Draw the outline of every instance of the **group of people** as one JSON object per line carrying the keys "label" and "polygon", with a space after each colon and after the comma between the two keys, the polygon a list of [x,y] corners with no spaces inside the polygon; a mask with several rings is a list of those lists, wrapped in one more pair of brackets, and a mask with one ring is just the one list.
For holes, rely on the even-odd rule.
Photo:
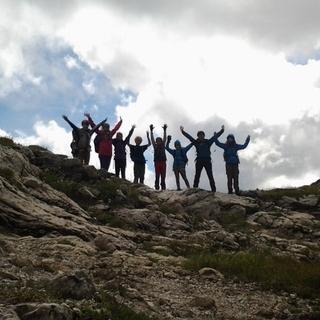
{"label": "group of people", "polygon": [[125,179],[126,167],[126,145],[130,150],[130,157],[134,164],[134,183],[144,183],[146,159],[144,153],[152,144],[154,151],[155,183],[155,190],[166,190],[166,151],[173,156],[173,170],[176,180],[177,190],[181,190],[180,177],[181,176],[187,188],[191,188],[186,173],[186,165],[188,161],[187,153],[194,146],[196,150],[195,173],[193,187],[197,188],[199,184],[201,173],[204,167],[207,174],[212,192],[216,192],[216,187],[213,175],[212,168],[211,153],[210,149],[213,143],[224,150],[224,158],[226,165],[226,170],[228,190],[229,194],[235,193],[240,195],[239,182],[239,162],[238,151],[246,148],[251,140],[249,135],[244,144],[237,144],[234,135],[229,134],[224,144],[217,139],[224,133],[224,125],[219,132],[215,132],[210,139],[206,139],[204,131],[198,131],[197,138],[193,137],[184,130],[184,127],[180,127],[181,133],[191,142],[183,148],[179,140],[174,141],[174,149],[170,148],[171,136],[167,134],[167,125],[163,125],[163,137],[154,137],[154,126],[150,125],[150,132],[146,131],[147,144],[142,144],[143,140],[139,135],[134,138],[134,144],[129,143],[135,128],[134,124],[125,139],[123,139],[123,134],[118,131],[122,124],[122,118],[111,131],[106,119],[97,124],[93,120],[89,114],[85,113],[86,119],[82,121],[80,128],[75,125],[64,114],[63,118],[72,128],[73,140],[71,144],[71,148],[73,157],[79,158],[83,164],[89,165],[91,148],[90,143],[93,133],[97,133],[94,139],[94,147],[99,156],[101,169],[108,171],[114,150],[114,154],[115,172],[116,176]]}

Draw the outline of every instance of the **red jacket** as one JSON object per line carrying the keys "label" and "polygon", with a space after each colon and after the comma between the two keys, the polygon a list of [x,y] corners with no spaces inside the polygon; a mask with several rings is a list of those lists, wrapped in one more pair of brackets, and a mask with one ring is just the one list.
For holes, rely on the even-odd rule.
{"label": "red jacket", "polygon": [[[95,131],[99,136],[100,134],[99,153],[98,151],[99,156],[108,156],[112,157],[112,138],[114,134],[118,131],[122,123],[121,119],[111,131],[99,130],[98,129]],[[95,124],[91,118],[88,118],[91,127],[95,127]]]}

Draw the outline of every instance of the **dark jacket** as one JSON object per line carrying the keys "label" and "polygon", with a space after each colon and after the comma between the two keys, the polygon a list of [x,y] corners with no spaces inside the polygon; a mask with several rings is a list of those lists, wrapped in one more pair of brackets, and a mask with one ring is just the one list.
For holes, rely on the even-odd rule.
{"label": "dark jacket", "polygon": [[129,144],[130,151],[130,155],[131,159],[134,163],[141,164],[145,164],[146,162],[144,155],[145,149],[146,151],[149,146],[149,145],[142,145],[136,146],[138,145],[133,145]]}
{"label": "dark jacket", "polygon": [[134,130],[132,128],[129,132],[128,136],[123,140],[116,139],[112,139],[112,143],[114,147],[114,160],[125,160],[126,158],[126,146],[129,142]]}
{"label": "dark jacket", "polygon": [[231,135],[227,136],[233,138],[233,142],[229,143],[222,143],[218,141],[218,139],[215,140],[216,145],[224,150],[224,159],[227,165],[237,165],[241,162],[239,160],[238,153],[237,155],[238,150],[242,150],[246,148],[248,145],[250,141],[250,137],[247,137],[247,138],[244,144],[237,144],[235,140],[233,135]]}
{"label": "dark jacket", "polygon": [[193,145],[191,142],[188,146],[187,146],[183,148],[182,147],[179,149],[172,149],[169,147],[169,143],[167,143],[166,146],[166,150],[173,156],[174,160],[173,165],[173,169],[180,169],[185,167],[188,160],[187,155],[187,153]]}
{"label": "dark jacket", "polygon": [[211,159],[211,153],[210,149],[212,145],[218,137],[222,135],[225,129],[221,129],[221,130],[209,139],[205,139],[201,141],[199,139],[195,139],[190,135],[184,131],[182,131],[182,134],[192,142],[196,149],[197,154],[196,159],[197,160],[205,160],[210,161]]}

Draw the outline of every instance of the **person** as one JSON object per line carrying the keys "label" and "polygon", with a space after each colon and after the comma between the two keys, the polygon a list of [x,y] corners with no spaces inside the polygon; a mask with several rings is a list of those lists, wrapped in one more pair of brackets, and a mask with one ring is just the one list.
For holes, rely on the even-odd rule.
{"label": "person", "polygon": [[[154,154],[155,176],[155,190],[159,190],[161,184],[161,190],[165,190],[166,189],[166,185],[165,181],[166,177],[166,155],[165,150],[167,125],[165,123],[163,126],[163,138],[159,137],[158,136],[155,140],[153,131],[154,127],[151,123],[150,128],[151,140],[154,150]],[[160,181],[160,186],[159,184]]]}
{"label": "person", "polygon": [[117,132],[116,137],[115,139],[112,139],[112,143],[114,147],[114,152],[115,172],[116,176],[119,177],[121,171],[121,178],[123,179],[127,178],[125,177],[126,163],[126,146],[128,143],[132,135],[134,130],[134,126],[133,125],[131,129],[129,132],[127,137],[123,141],[123,136],[121,132]]}
{"label": "person", "polygon": [[99,126],[104,124],[106,122],[106,118],[97,125],[93,127],[90,131],[89,126],[89,121],[84,119],[81,123],[82,127],[80,129],[76,126],[70,121],[66,115],[62,115],[63,119],[71,126],[72,130],[73,140],[71,143],[72,154],[74,158],[79,158],[82,164],[88,165],[90,160],[90,155],[91,149],[90,144],[91,136]]}
{"label": "person", "polygon": [[187,146],[183,148],[182,149],[181,144],[179,140],[174,141],[175,150],[170,148],[171,135],[167,136],[166,150],[173,156],[174,160],[173,165],[173,170],[175,175],[177,190],[179,191],[181,190],[180,185],[180,180],[179,176],[181,175],[181,176],[185,183],[188,189],[189,187],[190,189],[190,185],[186,175],[186,170],[185,170],[187,162],[188,162],[187,153],[191,148],[193,145],[193,143],[191,143]]}
{"label": "person", "polygon": [[237,152],[246,148],[250,141],[250,136],[248,135],[244,144],[237,144],[235,138],[233,134],[229,134],[227,137],[226,143],[220,143],[217,136],[215,140],[216,145],[224,150],[224,158],[226,165],[227,185],[229,194],[233,194],[233,187],[237,195],[240,195],[239,182],[239,162],[240,164],[239,158]]}
{"label": "person", "polygon": [[[100,164],[101,169],[105,169],[107,172],[109,169],[112,156],[112,138],[117,131],[118,131],[121,126],[122,122],[122,118],[120,116],[120,120],[112,130],[110,130],[110,126],[107,122],[102,125],[102,129],[96,129],[95,132],[97,133],[97,137],[95,138],[97,142],[97,150],[96,150],[99,156]],[[91,117],[89,113],[84,114],[88,119],[89,123],[92,127],[96,127],[94,122]]]}
{"label": "person", "polygon": [[[144,145],[141,145],[142,141],[142,139],[140,136],[136,136],[134,140],[135,141],[135,145],[130,144],[130,137],[128,140],[128,145],[130,149],[130,157],[134,164],[134,183],[139,183],[143,184],[144,182],[145,170],[145,165],[146,161],[144,155],[144,153],[151,144],[150,137],[149,138],[149,133],[147,130],[147,136],[148,144]],[[132,131],[131,136],[136,126],[132,126]]]}
{"label": "person", "polygon": [[198,131],[197,135],[197,139],[193,138],[191,135],[184,131],[184,127],[182,125],[180,128],[182,134],[192,142],[196,149],[197,156],[196,157],[195,169],[196,169],[193,186],[194,188],[198,187],[201,174],[203,168],[205,168],[209,181],[212,193],[216,192],[216,188],[212,170],[212,166],[211,153],[210,149],[212,145],[217,137],[221,136],[224,131],[224,126],[221,127],[221,130],[209,139],[206,139],[204,131]]}

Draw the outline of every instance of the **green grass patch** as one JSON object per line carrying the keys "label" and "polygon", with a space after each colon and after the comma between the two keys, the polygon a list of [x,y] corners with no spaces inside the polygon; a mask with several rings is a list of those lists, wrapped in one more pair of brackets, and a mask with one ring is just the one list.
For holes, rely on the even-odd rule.
{"label": "green grass patch", "polygon": [[259,193],[259,197],[263,199],[263,200],[276,201],[280,200],[283,196],[286,196],[298,199],[301,197],[311,195],[316,195],[320,196],[320,188],[316,186],[303,186],[305,187],[295,188],[276,189],[261,191]]}
{"label": "green grass patch", "polygon": [[269,253],[243,252],[239,252],[234,254],[230,253],[220,253],[211,254],[205,253],[191,256],[185,264],[185,268],[192,270],[199,270],[204,267],[211,267],[216,269],[223,273],[226,277],[236,277],[238,280],[248,282],[255,282],[262,285],[265,289],[283,290],[289,292],[293,292],[303,297],[310,298],[320,298],[320,263],[302,262],[289,257],[275,256]]}
{"label": "green grass patch", "polygon": [[52,299],[47,293],[45,290],[39,288],[29,287],[18,287],[11,285],[12,286],[7,286],[1,287],[0,294],[0,301],[3,303],[10,304],[14,305],[15,304],[30,302],[35,302],[44,303],[52,301]]}
{"label": "green grass patch", "polygon": [[138,313],[133,310],[127,306],[123,304],[119,303],[112,297],[110,295],[104,294],[101,298],[101,302],[97,305],[93,307],[89,305],[82,307],[81,313],[80,320],[103,320],[107,319],[114,320],[152,320],[148,316],[142,313]]}
{"label": "green grass patch", "polygon": [[6,137],[0,137],[0,145],[13,148],[17,146],[16,145],[13,140],[12,138]]}

